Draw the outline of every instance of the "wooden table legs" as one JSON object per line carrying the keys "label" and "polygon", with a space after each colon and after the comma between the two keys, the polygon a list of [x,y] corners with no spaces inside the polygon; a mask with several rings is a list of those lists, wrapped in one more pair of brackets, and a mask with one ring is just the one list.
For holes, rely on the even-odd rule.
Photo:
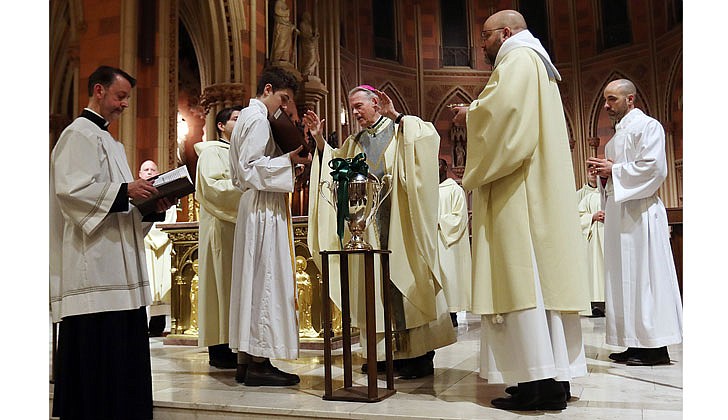
{"label": "wooden table legs", "polygon": [[[394,385],[390,292],[391,282],[389,271],[389,251],[375,250],[346,250],[342,251],[322,251],[322,301],[326,303],[329,299],[329,254],[340,255],[341,302],[342,322],[344,386],[333,391],[332,372],[331,339],[333,335],[332,328],[331,311],[329,305],[323,305],[325,388],[323,399],[327,400],[365,402],[378,402],[396,393]],[[365,297],[367,361],[367,386],[354,386],[352,377],[353,371],[351,351],[351,321],[348,261],[351,254],[363,254],[365,263]],[[376,322],[374,260],[374,254],[380,254],[382,267],[382,289],[384,313],[384,333],[386,360],[386,388],[377,387],[376,332]]]}

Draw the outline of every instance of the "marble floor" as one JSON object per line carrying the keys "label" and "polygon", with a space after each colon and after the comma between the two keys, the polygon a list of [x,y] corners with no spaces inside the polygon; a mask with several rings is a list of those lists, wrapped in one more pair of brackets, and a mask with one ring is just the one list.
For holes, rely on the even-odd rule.
{"label": "marble floor", "polygon": [[[302,350],[299,360],[273,361],[280,369],[299,374],[302,383],[290,388],[250,387],[235,383],[233,370],[220,370],[209,366],[206,348],[164,345],[161,338],[150,338],[153,378],[154,419],[165,420],[260,419],[278,417],[293,419],[497,419],[542,418],[646,420],[683,419],[683,358],[682,345],[670,346],[671,366],[634,367],[613,363],[607,357],[610,352],[624,350],[604,344],[605,318],[581,318],[589,374],[571,381],[572,400],[565,411],[511,412],[495,409],[490,404],[491,399],[504,395],[504,384],[489,384],[478,376],[480,317],[464,313],[459,314],[458,343],[437,350],[435,358],[435,375],[417,380],[395,380],[396,395],[377,403],[365,403],[325,401],[321,398],[324,392],[322,351]],[[335,352],[334,389],[343,385],[343,372],[341,368],[341,349]],[[363,363],[359,346],[354,346],[354,367]],[[354,378],[355,384],[366,385],[366,377],[356,369]],[[385,387],[384,375],[380,375],[380,387]],[[51,405],[53,387],[50,391]]]}

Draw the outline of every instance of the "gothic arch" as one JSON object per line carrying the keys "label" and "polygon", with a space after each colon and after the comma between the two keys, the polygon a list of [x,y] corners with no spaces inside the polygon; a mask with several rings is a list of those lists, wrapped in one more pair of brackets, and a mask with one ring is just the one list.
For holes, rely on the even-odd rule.
{"label": "gothic arch", "polygon": [[341,71],[340,76],[340,80],[341,88],[339,94],[342,106],[346,114],[346,130],[342,127],[340,128],[339,139],[339,146],[347,136],[353,133],[353,122],[348,100],[348,93],[354,86],[353,82],[349,78],[349,73]]}
{"label": "gothic arch", "polygon": [[243,3],[226,0],[216,0],[205,2],[179,2],[179,12],[180,20],[186,27],[192,39],[199,62],[201,82],[203,87],[218,83],[243,82],[241,31],[248,29]]}
{"label": "gothic arch", "polygon": [[383,92],[387,93],[387,95],[391,98],[396,109],[405,114],[410,114],[411,112],[406,102],[401,95],[396,87],[389,81],[385,81],[378,89]]}
{"label": "gothic arch", "polygon": [[[439,103],[435,108],[428,121],[437,121],[439,117],[447,106],[448,104],[455,103],[470,103],[474,100],[469,93],[464,90],[458,85],[444,95],[443,96],[444,100]],[[449,110],[446,112],[450,112]]]}
{"label": "gothic arch", "polygon": [[78,41],[79,33],[85,31],[85,24],[83,20],[83,6],[80,0],[64,0],[50,2],[50,22],[55,23],[50,26],[49,43],[50,63],[49,132],[49,151],[51,150],[64,128],[71,122],[79,107],[79,95],[81,91],[79,85],[79,46]]}
{"label": "gothic arch", "polygon": [[666,117],[667,122],[672,120],[672,105],[675,98],[673,97],[679,80],[681,86],[682,84],[682,73],[683,55],[682,48],[680,48],[671,65],[663,102],[664,106],[664,114]]}
{"label": "gothic arch", "polygon": [[683,116],[682,108],[683,80],[682,64],[683,60],[682,47],[676,55],[671,67],[665,91],[664,107],[666,139],[667,144],[666,155],[668,162],[668,177],[663,188],[665,190],[663,198],[667,207],[682,207],[683,203]]}

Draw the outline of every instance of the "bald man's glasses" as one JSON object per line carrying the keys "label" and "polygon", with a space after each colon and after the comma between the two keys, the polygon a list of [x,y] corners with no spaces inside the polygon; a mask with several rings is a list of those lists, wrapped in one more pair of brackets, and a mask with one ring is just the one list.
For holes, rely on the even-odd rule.
{"label": "bald man's glasses", "polygon": [[501,28],[488,29],[481,31],[480,36],[483,41],[487,40],[489,37],[490,36],[489,33],[492,32],[505,29],[505,27],[499,27]]}

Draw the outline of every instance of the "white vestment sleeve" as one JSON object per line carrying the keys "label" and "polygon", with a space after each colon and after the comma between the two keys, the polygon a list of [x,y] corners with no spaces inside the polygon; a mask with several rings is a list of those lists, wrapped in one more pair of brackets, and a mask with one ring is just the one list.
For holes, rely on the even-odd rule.
{"label": "white vestment sleeve", "polygon": [[294,188],[294,177],[292,164],[289,155],[285,154],[277,157],[270,157],[273,151],[268,149],[270,134],[270,129],[268,121],[262,118],[251,121],[244,131],[237,129],[242,126],[237,124],[232,136],[242,136],[242,141],[231,141],[231,148],[238,147],[237,153],[231,154],[231,158],[237,155],[237,160],[231,168],[234,179],[233,184],[243,191],[249,189],[272,192],[292,192]]}
{"label": "white vestment sleeve", "polygon": [[615,163],[612,168],[612,179],[614,187],[615,202],[619,203],[625,201],[649,197],[655,194],[667,175],[667,168],[665,156],[665,135],[661,125],[656,120],[652,120],[647,123],[642,131],[635,133],[627,133],[626,147],[632,149],[630,153],[636,153],[635,158],[622,163]]}
{"label": "white vestment sleeve", "polygon": [[85,136],[78,132],[70,132],[69,137],[56,152],[54,163],[55,185],[55,191],[62,213],[73,223],[81,227],[86,235],[91,235],[108,214],[121,187],[121,183],[99,180],[108,178],[104,174],[108,171],[103,167],[110,165],[110,158],[106,153],[100,139]]}

